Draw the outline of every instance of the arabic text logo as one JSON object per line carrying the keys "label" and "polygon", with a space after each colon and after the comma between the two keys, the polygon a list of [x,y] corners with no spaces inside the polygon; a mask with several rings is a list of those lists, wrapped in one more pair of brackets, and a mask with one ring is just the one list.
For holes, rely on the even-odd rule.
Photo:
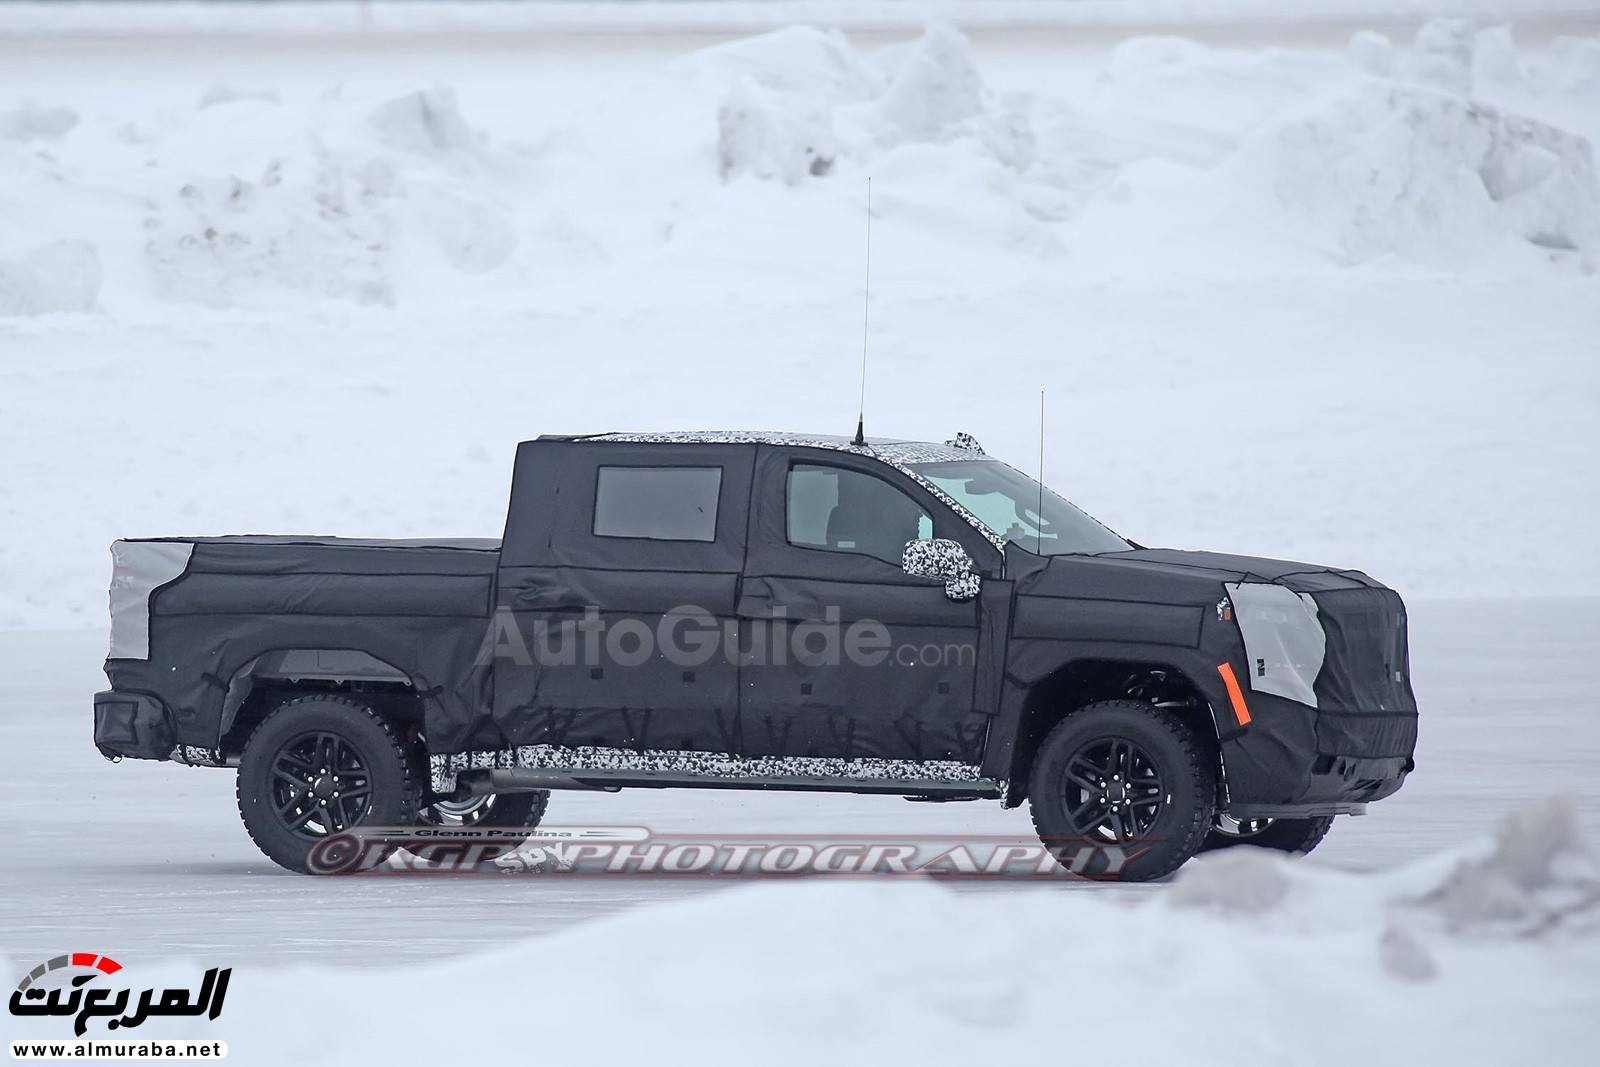
{"label": "arabic text logo", "polygon": [[[9,999],[10,1014],[26,1017],[73,1016],[75,1035],[83,1036],[90,1018],[105,1017],[107,1029],[134,1028],[153,1016],[206,1016],[213,1021],[220,1015],[232,968],[206,970],[199,992],[193,993],[186,988],[146,989],[139,992],[132,1011],[127,1010],[134,991],[89,984],[102,977],[123,970],[121,965],[108,957],[94,953],[74,952],[54,957],[30,971],[21,981]],[[58,972],[80,972],[55,976],[50,982],[40,981]]]}

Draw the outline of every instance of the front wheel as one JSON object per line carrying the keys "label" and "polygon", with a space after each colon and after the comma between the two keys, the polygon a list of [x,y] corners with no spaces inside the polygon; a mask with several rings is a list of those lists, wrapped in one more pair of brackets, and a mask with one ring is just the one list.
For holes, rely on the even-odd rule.
{"label": "front wheel", "polygon": [[1328,833],[1333,821],[1333,815],[1293,819],[1238,820],[1219,812],[1213,827],[1207,835],[1201,847],[1201,852],[1243,845],[1251,845],[1301,855],[1312,852]]}
{"label": "front wheel", "polygon": [[1119,700],[1092,704],[1069,715],[1046,736],[1035,757],[1029,789],[1032,818],[1041,839],[1070,871],[1135,882],[1161,878],[1173,872],[1196,852],[1212,822],[1217,781],[1209,759],[1192,731],[1171,712],[1135,701]]}
{"label": "front wheel", "polygon": [[546,811],[550,795],[548,789],[526,792],[491,794],[472,797],[462,801],[440,800],[420,810],[418,824],[445,827],[476,827],[530,828],[538,826]]}
{"label": "front wheel", "polygon": [[238,806],[246,829],[261,851],[280,866],[306,873],[308,856],[321,840],[360,825],[410,826],[416,818],[421,795],[421,777],[395,727],[365,705],[342,697],[319,696],[290,700],[271,713],[250,736],[241,755],[237,780]]}

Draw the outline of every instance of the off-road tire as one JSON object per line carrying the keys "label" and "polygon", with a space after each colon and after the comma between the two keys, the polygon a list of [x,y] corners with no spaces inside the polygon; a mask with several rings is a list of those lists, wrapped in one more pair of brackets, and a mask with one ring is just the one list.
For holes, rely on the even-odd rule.
{"label": "off-road tire", "polygon": [[[1069,869],[1090,877],[1142,882],[1167,876],[1195,854],[1212,826],[1217,782],[1210,758],[1190,728],[1169,711],[1129,699],[1095,703],[1071,713],[1051,730],[1036,751],[1029,786],[1031,814],[1039,837]],[[1076,757],[1087,755],[1090,762],[1114,742],[1138,753],[1147,772],[1137,776],[1152,792],[1127,799],[1130,804],[1142,805],[1138,818],[1147,825],[1114,838],[1115,827],[1095,828],[1090,820],[1099,818],[1099,809],[1090,807],[1081,762],[1068,777]],[[1121,846],[1128,858],[1119,870],[1098,844]],[[1084,795],[1075,821],[1068,790]],[[1095,787],[1100,779],[1090,775],[1087,784]]]}
{"label": "off-road tire", "polygon": [[[422,777],[397,728],[364,704],[343,697],[307,696],[285,702],[263,720],[246,742],[238,768],[237,795],[241,817],[251,838],[266,856],[289,870],[306,874],[308,857],[321,838],[356,825],[402,826],[415,824],[422,795]],[[291,789],[275,771],[281,760],[297,758],[312,737],[334,738],[359,771],[344,771],[343,817],[313,816],[312,822],[332,822],[318,834],[316,825],[297,832],[290,825],[311,805],[339,802],[306,794],[300,806],[281,816],[283,789]],[[364,798],[356,792],[365,787]]]}
{"label": "off-road tire", "polygon": [[1244,845],[1273,849],[1299,855],[1307,854],[1318,846],[1330,830],[1334,815],[1293,819],[1271,819],[1263,829],[1253,832],[1244,831],[1229,832],[1214,825],[1207,835],[1201,847],[1202,852]]}

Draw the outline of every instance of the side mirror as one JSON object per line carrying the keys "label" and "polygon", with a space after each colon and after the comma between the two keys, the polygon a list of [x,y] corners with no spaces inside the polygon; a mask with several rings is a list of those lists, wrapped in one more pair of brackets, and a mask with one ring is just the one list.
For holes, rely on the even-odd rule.
{"label": "side mirror", "polygon": [[959,543],[946,539],[910,540],[903,549],[902,568],[907,575],[944,580],[946,596],[957,601],[970,600],[978,595],[981,585],[981,577],[975,573],[971,558]]}

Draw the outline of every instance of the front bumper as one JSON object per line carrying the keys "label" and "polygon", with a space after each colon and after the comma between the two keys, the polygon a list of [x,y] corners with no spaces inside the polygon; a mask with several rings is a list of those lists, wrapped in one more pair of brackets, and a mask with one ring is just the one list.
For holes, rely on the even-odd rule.
{"label": "front bumper", "polygon": [[1418,715],[1414,711],[1372,712],[1312,708],[1300,703],[1256,692],[1250,696],[1251,723],[1221,745],[1226,772],[1226,793],[1223,811],[1236,818],[1288,817],[1359,812],[1365,803],[1383,799],[1397,791],[1413,768]]}

